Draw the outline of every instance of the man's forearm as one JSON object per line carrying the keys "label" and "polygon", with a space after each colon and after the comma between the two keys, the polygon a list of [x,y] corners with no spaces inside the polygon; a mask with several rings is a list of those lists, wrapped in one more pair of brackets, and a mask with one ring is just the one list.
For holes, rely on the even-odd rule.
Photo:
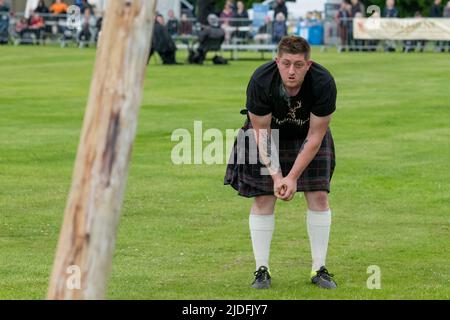
{"label": "man's forearm", "polygon": [[321,145],[322,141],[316,138],[306,138],[298,154],[294,164],[288,175],[290,177],[296,180],[300,177],[303,172],[314,158],[319,150]]}
{"label": "man's forearm", "polygon": [[[268,131],[271,135],[271,131],[272,130],[260,129],[258,133],[255,132],[255,135],[258,134],[257,142],[261,163],[268,169],[269,173],[274,181],[277,179],[282,178],[281,168],[279,163],[278,150],[271,145],[270,150],[270,155],[269,157],[268,135]],[[270,140],[273,145],[274,142],[272,134]]]}

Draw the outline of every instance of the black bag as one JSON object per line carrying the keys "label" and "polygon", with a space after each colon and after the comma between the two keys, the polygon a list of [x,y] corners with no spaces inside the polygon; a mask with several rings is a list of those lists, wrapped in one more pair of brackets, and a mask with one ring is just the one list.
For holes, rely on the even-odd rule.
{"label": "black bag", "polygon": [[219,65],[226,65],[228,64],[228,60],[220,56],[216,55],[215,55],[212,60],[214,64]]}

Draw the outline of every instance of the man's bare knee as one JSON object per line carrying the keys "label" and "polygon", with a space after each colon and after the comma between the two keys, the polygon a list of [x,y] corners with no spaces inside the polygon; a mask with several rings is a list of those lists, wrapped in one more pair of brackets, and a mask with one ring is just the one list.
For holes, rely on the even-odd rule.
{"label": "man's bare knee", "polygon": [[268,195],[266,196],[258,196],[254,198],[254,201],[252,207],[252,214],[261,215],[269,215],[274,213],[274,209],[276,200],[275,196]]}
{"label": "man's bare knee", "polygon": [[313,192],[305,192],[305,195],[309,209],[315,211],[325,211],[329,209],[328,193],[325,191],[315,191]]}

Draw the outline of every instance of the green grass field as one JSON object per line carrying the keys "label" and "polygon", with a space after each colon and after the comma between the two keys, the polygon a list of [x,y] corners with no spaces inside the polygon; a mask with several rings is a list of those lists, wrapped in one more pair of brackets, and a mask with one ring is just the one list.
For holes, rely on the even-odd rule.
{"label": "green grass field", "polygon": [[[320,53],[317,49],[312,58],[327,67],[335,77],[338,87],[337,111],[331,125],[336,145],[337,165],[332,184],[331,200],[333,220],[327,264],[339,285],[338,291],[323,291],[309,284],[310,254],[305,222],[306,205],[300,192],[290,203],[278,203],[276,210],[276,228],[272,244],[271,261],[273,289],[260,292],[250,288],[254,263],[248,226],[248,217],[251,200],[238,197],[232,188],[223,185],[224,165],[172,165],[170,154],[176,142],[171,142],[171,133],[178,128],[193,130],[194,120],[203,120],[203,128],[238,129],[245,119],[238,112],[245,102],[245,89],[250,76],[261,60],[232,61],[230,66],[213,66],[210,61],[204,66],[165,66],[152,62],[148,70],[139,122],[107,296],[111,299],[450,299],[450,82],[450,54]],[[0,47],[0,299],[41,299],[45,297],[71,179],[75,156],[95,58],[95,50],[45,47]],[[367,269],[371,264],[381,267],[381,290],[370,290],[366,287]]]}

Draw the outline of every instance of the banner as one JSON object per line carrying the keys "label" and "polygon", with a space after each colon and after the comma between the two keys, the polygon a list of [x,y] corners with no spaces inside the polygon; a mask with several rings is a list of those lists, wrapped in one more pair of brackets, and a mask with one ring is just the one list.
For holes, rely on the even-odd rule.
{"label": "banner", "polygon": [[259,27],[263,26],[265,23],[265,18],[268,14],[269,10],[269,6],[262,4],[257,3],[253,4],[253,20],[252,24],[253,28],[257,31]]}
{"label": "banner", "polygon": [[446,18],[381,18],[372,17],[368,18],[355,18],[353,21],[353,34],[355,39],[393,40],[450,40],[450,19]]}

